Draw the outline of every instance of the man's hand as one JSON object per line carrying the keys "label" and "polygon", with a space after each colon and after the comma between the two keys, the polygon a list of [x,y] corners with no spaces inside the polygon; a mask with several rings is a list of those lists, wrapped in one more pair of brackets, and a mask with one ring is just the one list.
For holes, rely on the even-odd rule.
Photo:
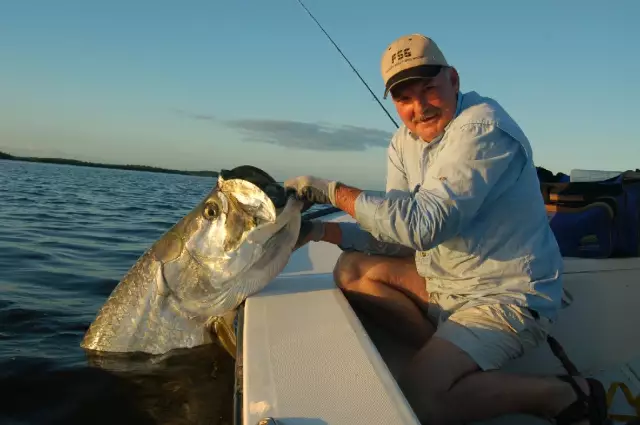
{"label": "man's hand", "polygon": [[312,204],[330,204],[346,212],[350,215],[355,218],[355,202],[362,190],[345,185],[337,181],[318,178],[311,176],[299,176],[285,181],[284,186],[287,191],[293,191],[299,199],[305,202],[307,208]]}
{"label": "man's hand", "polygon": [[330,204],[336,206],[336,189],[338,182],[336,181],[323,179],[311,176],[299,176],[285,181],[284,184],[285,189],[293,191],[299,199],[311,204]]}

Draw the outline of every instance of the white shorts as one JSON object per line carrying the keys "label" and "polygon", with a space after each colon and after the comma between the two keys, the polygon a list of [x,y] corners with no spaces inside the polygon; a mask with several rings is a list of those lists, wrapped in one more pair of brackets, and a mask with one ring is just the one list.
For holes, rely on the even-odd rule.
{"label": "white shorts", "polygon": [[434,336],[447,340],[468,354],[478,365],[483,371],[501,368],[507,361],[520,357],[546,340],[551,322],[543,317],[536,319],[528,309],[509,304],[496,304],[482,305],[447,313],[443,312],[437,304],[429,304],[429,313],[437,327]]}

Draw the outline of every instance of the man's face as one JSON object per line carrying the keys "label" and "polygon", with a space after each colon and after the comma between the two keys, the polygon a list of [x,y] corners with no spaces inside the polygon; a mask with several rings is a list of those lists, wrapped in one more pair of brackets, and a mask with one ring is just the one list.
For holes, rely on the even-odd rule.
{"label": "man's face", "polygon": [[391,91],[392,100],[401,119],[409,130],[426,142],[430,142],[443,132],[447,124],[452,120],[456,110],[457,100],[457,93],[459,89],[459,81],[457,71],[453,68],[443,68],[438,75],[430,79],[416,79],[401,83],[394,87]]}

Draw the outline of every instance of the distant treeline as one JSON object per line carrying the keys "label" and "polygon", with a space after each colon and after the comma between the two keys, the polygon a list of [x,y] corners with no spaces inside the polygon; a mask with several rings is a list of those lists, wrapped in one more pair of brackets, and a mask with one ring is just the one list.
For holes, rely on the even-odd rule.
{"label": "distant treeline", "polygon": [[214,171],[189,171],[169,169],[164,168],[140,165],[123,165],[111,164],[95,163],[77,160],[60,158],[49,158],[27,157],[14,156],[0,151],[0,160],[13,160],[31,162],[58,164],[81,166],[99,168],[115,169],[141,171],[161,173],[199,176],[208,177],[218,177],[218,172]]}
{"label": "distant treeline", "polygon": [[[156,167],[137,165],[122,165],[95,163],[70,159],[56,158],[18,157],[0,151],[0,160],[14,160],[45,163],[73,165],[89,167],[142,171],[162,173],[188,175],[210,177],[217,177],[219,173],[215,171],[189,171],[168,169]],[[552,182],[561,181],[569,177],[561,172],[556,174],[542,167],[537,167],[538,176],[541,181]]]}

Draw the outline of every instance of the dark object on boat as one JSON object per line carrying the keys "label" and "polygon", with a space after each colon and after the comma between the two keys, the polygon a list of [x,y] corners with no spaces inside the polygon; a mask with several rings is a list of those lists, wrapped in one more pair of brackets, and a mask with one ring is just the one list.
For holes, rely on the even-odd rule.
{"label": "dark object on boat", "polygon": [[569,176],[561,172],[555,174],[549,170],[542,167],[536,167],[537,174],[539,181],[545,183],[568,182],[569,180]]}
{"label": "dark object on boat", "polygon": [[547,180],[540,183],[549,221],[563,256],[568,257],[594,258],[635,257],[640,256],[640,172],[628,171],[611,178],[598,181],[576,182]]}

